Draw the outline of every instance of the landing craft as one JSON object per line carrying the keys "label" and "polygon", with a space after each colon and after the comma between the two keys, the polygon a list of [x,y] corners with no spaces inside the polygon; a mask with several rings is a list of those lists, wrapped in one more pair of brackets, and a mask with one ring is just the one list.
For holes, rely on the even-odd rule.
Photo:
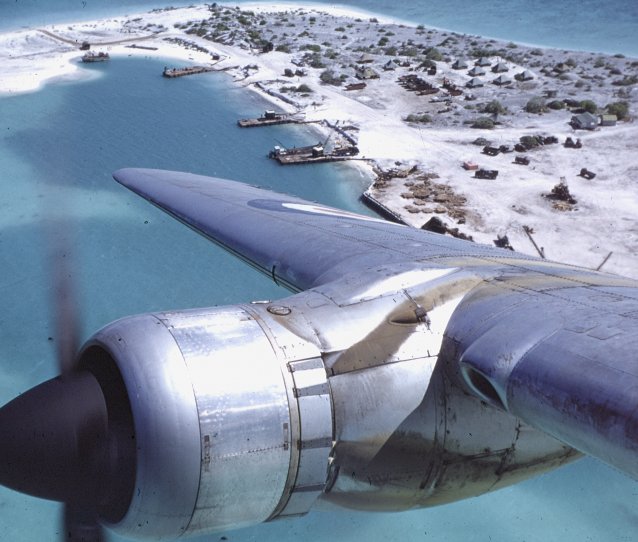
{"label": "landing craft", "polygon": [[231,181],[184,173],[126,168],[114,174],[117,181],[296,293],[282,300],[216,308],[145,314],[116,321],[94,334],[76,355],[61,352],[62,375],[30,390],[0,409],[0,483],[22,492],[65,502],[67,540],[102,540],[102,526],[130,538],[162,540],[226,530],[280,518],[302,515],[321,502],[354,509],[390,511],[443,504],[502,488],[590,454],[638,479],[638,281],[552,262],[340,211]]}

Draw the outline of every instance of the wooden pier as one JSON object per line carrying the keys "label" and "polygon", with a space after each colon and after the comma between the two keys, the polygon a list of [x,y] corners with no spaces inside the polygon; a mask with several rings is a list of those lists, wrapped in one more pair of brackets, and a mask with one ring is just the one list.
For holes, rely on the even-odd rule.
{"label": "wooden pier", "polygon": [[196,74],[214,71],[214,68],[205,66],[191,66],[193,67],[177,68],[164,68],[163,76],[169,78],[173,78]]}

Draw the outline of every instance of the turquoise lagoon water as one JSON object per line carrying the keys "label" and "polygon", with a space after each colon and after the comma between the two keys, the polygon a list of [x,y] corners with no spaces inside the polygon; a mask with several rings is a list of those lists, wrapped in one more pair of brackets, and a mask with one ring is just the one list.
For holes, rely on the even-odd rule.
{"label": "turquoise lagoon water", "polygon": [[[328,164],[309,168],[280,168],[264,157],[272,145],[312,143],[317,137],[308,131],[286,127],[241,131],[235,125],[236,118],[261,112],[266,105],[250,93],[230,85],[223,74],[209,74],[170,82],[160,76],[163,63],[142,59],[119,59],[107,66],[91,66],[91,77],[81,82],[58,81],[35,93],[0,98],[0,395],[0,404],[56,373],[49,306],[51,274],[47,257],[46,219],[59,210],[70,224],[69,242],[74,248],[73,279],[78,285],[84,339],[105,323],[124,315],[153,310],[214,305],[285,296],[287,292],[112,182],[110,172],[122,166],[156,167],[187,170],[255,183],[354,211],[365,212],[357,198],[367,181],[351,169]],[[586,459],[554,473],[487,496],[433,509],[391,514],[313,512],[306,517],[224,533],[229,541],[282,541],[303,537],[310,542],[331,540],[488,542],[601,541],[634,540],[638,532],[638,484],[596,461]],[[0,541],[31,542],[54,539],[58,524],[59,506],[0,489]],[[454,26],[454,17],[437,4],[415,1],[401,5],[375,1],[356,3],[357,7],[460,31],[497,35],[481,25],[491,23],[490,11],[503,3],[465,2],[463,11],[458,0],[453,0],[460,26],[472,11],[474,27]],[[0,26],[15,27],[8,19],[24,24],[39,24],[52,16],[67,20],[96,17],[107,9],[133,11],[129,2],[107,3],[64,1],[39,2],[19,0],[23,18],[11,2],[0,1]],[[621,3],[612,1],[598,6],[599,11],[615,11]],[[440,20],[425,20],[426,9],[433,16],[441,12]],[[538,38],[523,41],[542,42],[545,30],[539,29]],[[212,535],[202,540],[219,540],[222,535]],[[614,29],[605,27],[610,40]]]}

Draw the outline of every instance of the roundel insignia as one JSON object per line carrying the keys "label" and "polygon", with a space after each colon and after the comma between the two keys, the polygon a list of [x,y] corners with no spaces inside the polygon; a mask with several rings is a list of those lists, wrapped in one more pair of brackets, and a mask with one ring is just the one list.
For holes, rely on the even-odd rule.
{"label": "roundel insignia", "polygon": [[249,206],[265,210],[289,213],[293,213],[317,216],[317,215],[326,216],[337,218],[345,218],[362,221],[368,221],[385,223],[386,221],[372,217],[369,217],[346,211],[328,207],[316,204],[275,200],[260,199],[248,202]]}

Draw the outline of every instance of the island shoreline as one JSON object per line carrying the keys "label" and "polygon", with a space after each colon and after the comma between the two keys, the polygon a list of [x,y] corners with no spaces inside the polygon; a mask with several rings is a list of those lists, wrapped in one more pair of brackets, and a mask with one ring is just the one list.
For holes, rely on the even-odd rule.
{"label": "island shoreline", "polygon": [[[539,232],[540,242],[548,248],[549,256],[592,268],[607,252],[616,253],[605,269],[636,276],[638,243],[632,231],[616,227],[604,246],[579,244],[574,250],[564,250],[562,240],[570,230],[578,236],[592,235],[575,220],[585,212],[594,220],[609,221],[616,213],[614,199],[625,198],[619,214],[632,218],[638,205],[638,194],[629,181],[636,178],[637,127],[631,121],[589,132],[576,132],[566,124],[570,117],[552,112],[537,116],[522,112],[514,94],[529,96],[545,91],[554,81],[566,98],[581,82],[591,90],[573,93],[610,101],[618,90],[582,74],[599,62],[634,70],[637,62],[623,57],[515,44],[429,27],[408,27],[406,22],[390,21],[386,17],[356,10],[333,9],[321,4],[246,4],[238,8],[218,7],[233,12],[235,17],[271,17],[263,26],[277,25],[282,12],[323,22],[307,23],[304,32],[315,30],[320,24],[351,25],[369,36],[411,34],[416,42],[425,36],[433,42],[477,43],[504,52],[511,46],[532,64],[542,57],[545,65],[528,85],[512,83],[510,90],[490,86],[479,100],[512,103],[494,130],[474,129],[463,123],[478,111],[473,103],[452,99],[442,103],[424,101],[396,85],[397,77],[421,73],[413,67],[390,66],[393,74],[366,81],[366,90],[347,95],[342,85],[325,84],[320,79],[321,69],[306,67],[307,76],[284,78],[282,69],[304,50],[262,53],[237,45],[208,40],[177,26],[211,15],[206,6],[160,10],[113,19],[53,25],[45,30],[65,39],[93,41],[92,49],[107,49],[114,58],[123,55],[172,59],[189,64],[212,63],[211,50],[222,57],[215,66],[284,112],[304,113],[309,121],[325,120],[356,125],[361,154],[388,175],[372,177],[369,194],[412,226],[420,227],[433,217],[442,218],[448,231],[473,236],[477,241],[489,243],[506,234],[519,251],[534,253],[524,228]],[[0,96],[35,91],[49,82],[96,76],[78,68],[79,51],[72,44],[59,42],[35,29],[0,34],[0,56],[9,67],[0,86]],[[526,171],[499,158],[486,158],[480,147],[470,145],[479,136],[509,148],[523,135],[555,134],[561,144],[567,137],[582,138],[587,148],[576,160],[574,151],[557,146],[529,150],[533,165]],[[565,207],[558,211],[541,198],[565,176],[580,195],[587,193],[579,207]],[[461,169],[462,163],[477,163],[496,168],[520,189],[502,184],[478,184]],[[307,80],[315,95],[291,99],[295,108],[268,92],[283,87],[286,80],[293,86]],[[451,67],[453,56],[445,49],[437,78],[429,79],[438,87],[447,78],[468,94],[463,84],[467,79]],[[557,76],[540,72],[574,57],[581,67]],[[599,174],[599,179],[587,184],[571,180],[580,163]],[[354,51],[338,68],[352,81],[357,61]],[[408,112],[437,119],[424,125],[406,122]],[[156,47],[158,51],[124,48],[141,39]],[[379,71],[385,53],[372,53],[374,68]],[[608,153],[616,153],[626,167],[610,163]],[[627,97],[631,111],[636,106],[635,92]],[[508,204],[498,209],[492,200],[501,197]],[[356,163],[362,174],[372,175],[369,167]],[[510,62],[511,72],[527,66]],[[182,41],[181,45],[164,41],[168,36]],[[500,55],[491,55],[490,66],[499,60]],[[413,57],[395,57],[408,63]],[[202,50],[184,48],[190,43]],[[600,198],[610,192],[607,203]],[[402,174],[416,167],[411,176]]]}

